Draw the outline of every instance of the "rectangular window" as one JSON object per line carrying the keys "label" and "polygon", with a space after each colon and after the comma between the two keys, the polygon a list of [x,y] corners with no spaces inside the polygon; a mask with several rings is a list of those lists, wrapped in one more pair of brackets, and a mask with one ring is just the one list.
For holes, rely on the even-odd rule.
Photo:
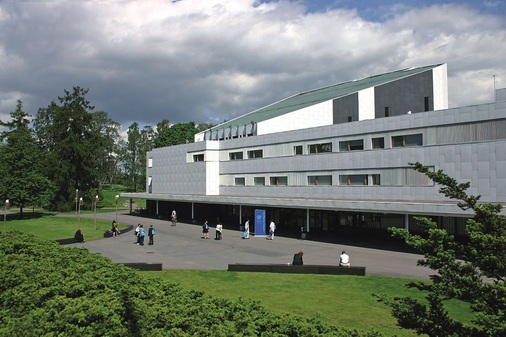
{"label": "rectangular window", "polygon": [[235,186],[245,186],[245,178],[243,177],[236,177],[235,180]]}
{"label": "rectangular window", "polygon": [[204,154],[197,154],[193,156],[193,161],[196,162],[200,162],[204,161]]}
{"label": "rectangular window", "polygon": [[253,150],[246,152],[248,153],[248,157],[249,159],[258,158],[262,158],[263,156],[263,150],[259,149],[261,150]]}
{"label": "rectangular window", "polygon": [[254,177],[254,185],[257,186],[264,186],[265,184],[265,177]]}
{"label": "rectangular window", "polygon": [[229,156],[230,160],[242,160],[243,158],[243,153],[242,151],[240,152],[235,152],[229,153]]}
{"label": "rectangular window", "polygon": [[384,138],[382,137],[380,138],[372,138],[372,148],[375,149],[383,149],[384,147]]}
{"label": "rectangular window", "polygon": [[368,176],[366,175],[340,175],[339,177],[339,181],[340,185],[350,185],[359,186],[368,185]]}
{"label": "rectangular window", "polygon": [[152,158],[148,158],[148,167],[151,168],[153,163],[153,159]]}
{"label": "rectangular window", "polygon": [[296,145],[298,146],[294,146],[294,155],[302,155],[303,153],[303,149],[302,145]]}
{"label": "rectangular window", "polygon": [[339,148],[340,152],[351,151],[359,150],[363,150],[364,148],[363,140],[359,140],[345,141],[339,142]]}
{"label": "rectangular window", "polygon": [[347,120],[348,122],[352,122],[352,116],[348,116]]}
{"label": "rectangular window", "polygon": [[371,174],[372,184],[373,185],[381,185],[380,182],[380,175],[378,174],[373,174],[372,176]]}
{"label": "rectangular window", "polygon": [[389,111],[389,107],[385,107],[384,111],[385,113],[385,117],[389,117],[390,113]]}
{"label": "rectangular window", "polygon": [[332,152],[332,144],[330,141],[329,143],[315,144],[313,144],[309,145],[309,152],[310,154],[328,152]]}
{"label": "rectangular window", "polygon": [[424,106],[425,110],[423,111],[429,111],[430,107],[429,106],[429,97],[427,96],[425,97],[424,98]]}
{"label": "rectangular window", "polygon": [[322,175],[318,176],[308,176],[308,185],[332,185],[332,176],[330,175]]}
{"label": "rectangular window", "polygon": [[270,177],[270,185],[277,186],[284,186],[288,185],[287,182],[287,177],[285,176],[278,176],[276,177]]}
{"label": "rectangular window", "polygon": [[423,144],[423,138],[422,134],[412,134],[414,135],[410,135],[394,136],[392,138],[392,147],[403,147],[418,146],[422,146]]}

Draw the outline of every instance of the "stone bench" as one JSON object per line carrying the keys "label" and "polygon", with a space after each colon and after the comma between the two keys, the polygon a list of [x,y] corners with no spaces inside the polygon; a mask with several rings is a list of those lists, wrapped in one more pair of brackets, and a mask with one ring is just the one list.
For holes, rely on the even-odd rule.
{"label": "stone bench", "polygon": [[130,263],[117,263],[119,264],[136,269],[142,271],[161,271],[162,269],[162,263],[149,263],[137,262],[134,262]]}
{"label": "stone bench", "polygon": [[356,266],[346,267],[342,267],[335,265],[306,265],[276,264],[229,264],[227,271],[248,272],[259,272],[282,273],[314,274],[344,275],[366,276],[365,267]]}

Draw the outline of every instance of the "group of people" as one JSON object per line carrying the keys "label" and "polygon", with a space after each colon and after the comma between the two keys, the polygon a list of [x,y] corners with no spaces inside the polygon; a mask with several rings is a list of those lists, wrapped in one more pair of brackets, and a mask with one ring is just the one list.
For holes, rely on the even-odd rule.
{"label": "group of people", "polygon": [[[202,226],[202,232],[203,236],[201,238],[205,239],[209,239],[209,230],[210,228],[207,220],[206,219],[204,223]],[[219,221],[216,226],[215,240],[222,240],[223,226]]]}
{"label": "group of people", "polygon": [[[350,258],[346,251],[342,251],[341,255],[339,257],[339,266],[344,267],[350,267]],[[303,251],[299,251],[298,253],[294,254],[293,258],[292,265],[303,265]]]}
{"label": "group of people", "polygon": [[[136,237],[136,241],[135,243],[139,245],[144,245],[144,241],[145,239],[146,233],[142,224],[139,223],[136,228],[134,234]],[[150,226],[147,233],[147,234],[149,241],[148,240],[148,245],[154,245],[154,240],[155,230],[151,224]]]}
{"label": "group of people", "polygon": [[[276,228],[276,226],[273,220],[270,221],[269,228],[268,236],[266,239],[270,240],[274,240],[274,235]],[[242,237],[242,239],[249,239],[250,237],[250,226],[249,219],[246,219],[246,221],[244,225],[244,231]]]}
{"label": "group of people", "polygon": [[[134,232],[136,239],[136,244],[140,245],[144,245],[144,241],[146,234],[143,225],[139,223]],[[343,251],[339,257],[339,266],[344,267],[350,267],[350,258],[346,251]],[[292,265],[303,265],[303,251],[300,251],[294,255]],[[148,245],[154,245],[154,240],[155,230],[152,224],[150,226],[147,233],[148,239]],[[84,235],[80,227],[76,232],[74,238],[76,243],[84,243]],[[202,231],[203,235],[202,238],[209,239],[209,229],[210,229],[207,219],[202,226]],[[223,226],[219,221],[216,227],[216,231],[215,240],[221,240],[222,238]],[[274,239],[274,233],[276,229],[275,223],[272,220],[269,226],[269,235],[267,239],[272,240]],[[114,237],[120,234],[117,223],[113,219],[111,228],[112,236]],[[244,226],[243,239],[249,239],[249,219],[247,219]],[[173,211],[172,219],[174,224],[174,219],[176,218],[175,211]]]}

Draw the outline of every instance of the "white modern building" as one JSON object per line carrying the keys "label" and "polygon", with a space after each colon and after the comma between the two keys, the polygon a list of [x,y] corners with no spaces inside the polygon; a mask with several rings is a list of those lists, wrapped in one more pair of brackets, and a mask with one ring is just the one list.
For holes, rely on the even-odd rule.
{"label": "white modern building", "polygon": [[246,218],[252,219],[255,208],[266,210],[267,218],[275,220],[280,235],[298,233],[302,228],[316,235],[327,235],[348,229],[385,231],[390,226],[408,227],[412,231],[418,231],[413,216],[430,216],[441,226],[458,235],[464,235],[464,223],[472,214],[459,209],[456,201],[445,198],[431,180],[410,168],[409,163],[418,162],[435,170],[442,170],[460,182],[471,182],[470,194],[480,195],[483,202],[506,203],[506,89],[496,90],[496,102],[448,109],[447,64],[399,70],[300,93],[216,126],[197,135],[194,143],[155,149],[147,154],[147,184],[145,193],[122,193],[123,197],[146,199],[148,214],[165,218],[175,208],[180,219],[216,222],[218,218],[226,227],[238,229]]}

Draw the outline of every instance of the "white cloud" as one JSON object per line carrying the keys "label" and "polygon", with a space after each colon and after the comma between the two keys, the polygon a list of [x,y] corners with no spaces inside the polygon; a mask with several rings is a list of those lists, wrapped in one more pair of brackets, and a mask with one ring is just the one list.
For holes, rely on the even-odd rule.
{"label": "white cloud", "polygon": [[27,111],[34,114],[73,86],[89,88],[88,98],[98,109],[107,111],[111,118],[127,127],[132,121],[153,126],[165,118],[174,123],[194,121],[218,123],[256,109],[298,92],[402,68],[448,62],[450,103],[453,107],[493,100],[492,77],[495,73],[497,87],[506,87],[506,66],[502,58],[506,53],[505,17],[482,14],[473,8],[456,5],[437,5],[415,8],[405,5],[381,9],[382,20],[366,21],[356,9],[333,9],[308,13],[302,4],[285,1],[264,4],[248,0],[183,0],[179,1],[128,1],[0,2],[0,120],[15,109],[15,100],[22,99]]}

